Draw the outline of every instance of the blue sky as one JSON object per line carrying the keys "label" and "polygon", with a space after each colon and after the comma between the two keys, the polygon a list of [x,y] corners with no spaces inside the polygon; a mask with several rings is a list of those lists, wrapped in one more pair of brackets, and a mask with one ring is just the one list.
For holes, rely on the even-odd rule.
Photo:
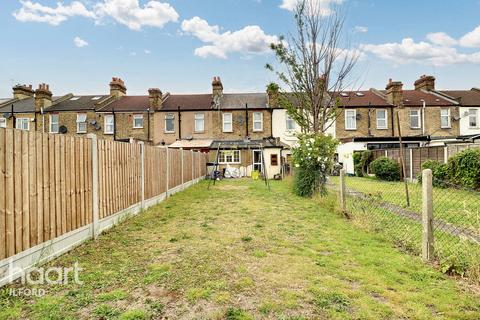
{"label": "blue sky", "polygon": [[[211,77],[221,76],[226,91],[235,92],[263,91],[266,84],[276,78],[264,66],[275,59],[266,46],[273,38],[293,30],[292,14],[287,7],[296,0],[161,0],[148,2],[143,0],[63,0],[60,5],[56,1],[44,0],[19,1],[15,0],[2,0],[0,6],[0,44],[0,97],[10,97],[12,83],[27,83],[36,86],[41,82],[48,83],[56,96],[70,92],[78,94],[94,94],[107,92],[110,78],[116,76],[125,79],[129,94],[145,94],[150,86],[174,93],[210,92]],[[431,74],[437,76],[437,88],[469,88],[480,85],[480,0],[452,1],[448,0],[400,1],[374,0],[310,0],[319,1],[328,8],[329,2],[341,2],[348,10],[346,30],[364,53],[357,66],[355,76],[363,88],[383,88],[390,78],[402,81],[408,89],[421,74]]]}

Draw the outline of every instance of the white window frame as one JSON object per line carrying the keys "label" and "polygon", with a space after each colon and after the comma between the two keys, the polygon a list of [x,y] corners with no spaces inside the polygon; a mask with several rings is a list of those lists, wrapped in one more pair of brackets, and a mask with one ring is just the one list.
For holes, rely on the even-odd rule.
{"label": "white window frame", "polygon": [[[263,131],[263,113],[261,112],[254,112],[253,115],[253,132],[259,132]],[[260,128],[255,128],[255,124],[260,124]],[[260,118],[258,120],[258,118],[256,119],[259,115]]]}
{"label": "white window frame", "polygon": [[[469,128],[474,129],[478,128],[478,109],[472,108],[468,110],[468,120]],[[473,127],[471,124],[472,120],[471,122],[472,117],[474,118],[475,124]],[[473,115],[472,113],[473,110]]]}
{"label": "white window frame", "polygon": [[[440,124],[441,128],[446,129],[451,128],[451,112],[450,108],[441,108],[440,113]],[[447,125],[444,126],[442,122],[442,119],[445,118],[446,116],[447,121]],[[447,111],[447,114],[445,115],[442,113],[445,111]]]}
{"label": "white window frame", "polygon": [[[104,116],[104,134],[105,134],[109,135],[114,134],[115,126],[114,120],[115,122],[114,115],[108,114]],[[111,126],[111,130],[109,129]]]}
{"label": "white window frame", "polygon": [[[286,114],[286,131],[288,132],[292,132],[296,130],[296,124],[294,120],[290,115]],[[289,128],[289,123],[291,124],[291,128]]]}
{"label": "white window frame", "polygon": [[7,128],[7,119],[4,117],[0,117],[0,128]]}
{"label": "white window frame", "polygon": [[[410,109],[409,113],[410,127],[412,129],[421,129],[422,124],[421,123],[421,113],[420,109]],[[418,125],[417,126],[413,126],[412,123],[412,119],[416,116]],[[414,117],[414,113],[416,114]]]}
{"label": "white window frame", "polygon": [[[346,109],[344,114],[345,116],[345,130],[357,130],[357,119],[356,121],[357,114],[357,110],[355,109]],[[348,120],[350,116],[348,114],[353,112],[354,127],[349,127],[348,124]]]}
{"label": "white window frame", "polygon": [[[16,118],[15,123],[15,128],[20,130],[29,131],[30,129],[30,123],[31,119],[29,118],[23,118],[19,117],[21,118]],[[26,124],[26,127],[23,126]]]}
{"label": "white window frame", "polygon": [[[233,132],[233,114],[231,113],[223,113],[222,116],[222,131],[226,133],[230,133]],[[229,116],[230,118],[230,120],[228,121],[225,120],[226,116]],[[226,129],[226,125],[229,125],[230,127],[230,129]]]}
{"label": "white window frame", "polygon": [[[241,154],[240,150],[220,150],[219,155],[219,163],[222,164],[240,164],[241,162]],[[233,153],[231,156],[224,154],[227,152],[231,152]],[[236,155],[238,155],[238,161],[235,161]],[[227,157],[231,157],[229,161],[227,158]]]}
{"label": "white window frame", "polygon": [[[80,134],[88,133],[87,132],[87,113],[77,113],[76,124],[77,133]],[[82,125],[84,125],[84,129],[81,128]],[[84,121],[82,121],[82,117],[84,117]]]}
{"label": "white window frame", "polygon": [[[164,131],[166,133],[175,133],[175,117],[174,113],[169,113],[165,114],[165,119],[164,126],[165,124]],[[173,130],[167,130],[167,121],[172,121]]]}
{"label": "white window frame", "polygon": [[[201,133],[205,132],[205,113],[195,113],[194,116],[194,132],[197,133]],[[200,125],[201,123],[201,127]]]}
{"label": "white window frame", "polygon": [[[133,124],[133,128],[136,129],[143,129],[144,127],[144,115],[142,114],[134,114],[132,118]],[[141,120],[141,125],[139,126],[136,125],[136,120]]]}
{"label": "white window frame", "polygon": [[[376,112],[376,123],[377,129],[382,130],[388,129],[388,114],[387,109],[377,109]],[[380,118],[379,115],[379,111],[383,111],[384,113],[384,118]],[[386,124],[382,125],[378,122],[380,121],[384,121],[385,123]]]}
{"label": "white window frame", "polygon": [[[57,113],[51,113],[49,116],[49,133],[55,134],[59,133],[59,114]],[[53,128],[54,125],[56,125],[56,129]],[[53,121],[55,117],[56,121]]]}

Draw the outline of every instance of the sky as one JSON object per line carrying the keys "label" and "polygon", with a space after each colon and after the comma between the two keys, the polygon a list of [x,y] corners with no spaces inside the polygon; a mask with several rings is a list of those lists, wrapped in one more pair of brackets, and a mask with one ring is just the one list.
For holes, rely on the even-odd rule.
{"label": "sky", "polygon": [[[280,36],[294,31],[292,10],[297,0],[67,0],[60,1],[42,0],[0,0],[0,98],[9,98],[13,84],[32,84],[35,88],[40,83],[48,83],[54,95],[108,93],[108,83],[112,77],[121,77],[125,82],[129,94],[147,94],[148,88],[159,87],[163,92],[180,93],[210,93],[212,76],[221,76],[225,92],[263,92],[268,82],[277,80],[272,72],[265,69],[265,64],[274,62],[275,58],[268,46]],[[435,75],[438,89],[467,89],[480,86],[480,0],[405,0],[401,1],[379,0],[316,0],[326,16],[331,5],[340,5],[347,13],[344,32],[362,55],[352,75],[357,80],[355,89],[384,88],[389,78],[403,82],[405,88],[412,88],[415,80],[422,74]]]}

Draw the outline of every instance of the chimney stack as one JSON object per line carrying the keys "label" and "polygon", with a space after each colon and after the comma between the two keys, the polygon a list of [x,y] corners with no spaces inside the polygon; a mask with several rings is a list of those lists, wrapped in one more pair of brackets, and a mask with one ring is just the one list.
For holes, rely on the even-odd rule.
{"label": "chimney stack", "polygon": [[271,82],[267,87],[268,102],[268,106],[271,108],[277,107],[278,106],[278,102],[279,86],[275,83]]}
{"label": "chimney stack", "polygon": [[159,110],[162,104],[162,91],[158,88],[151,88],[148,90],[149,96],[149,106],[151,111],[155,111]]}
{"label": "chimney stack", "polygon": [[415,84],[415,90],[424,90],[428,91],[435,90],[435,77],[432,76],[422,75],[419,79],[415,81],[414,86]]}
{"label": "chimney stack", "polygon": [[214,97],[219,96],[221,97],[223,94],[223,85],[221,81],[220,77],[216,76],[218,77],[214,77],[212,83],[212,93]]}
{"label": "chimney stack", "polygon": [[32,85],[22,85],[18,84],[13,87],[13,95],[14,99],[23,100],[23,99],[32,98],[34,95],[34,91],[32,87]]}
{"label": "chimney stack", "polygon": [[402,82],[398,81],[392,81],[392,79],[389,79],[389,82],[386,87],[386,92],[387,102],[394,105],[398,107],[403,107],[403,86]]}
{"label": "chimney stack", "polygon": [[41,84],[40,83],[38,89],[35,90],[35,112],[39,112],[43,109],[50,107],[52,104],[52,93],[49,89],[49,85],[44,83]]}
{"label": "chimney stack", "polygon": [[120,78],[113,77],[112,80],[109,85],[110,85],[110,95],[113,96],[118,99],[119,98],[126,95],[126,91],[127,91],[124,81]]}

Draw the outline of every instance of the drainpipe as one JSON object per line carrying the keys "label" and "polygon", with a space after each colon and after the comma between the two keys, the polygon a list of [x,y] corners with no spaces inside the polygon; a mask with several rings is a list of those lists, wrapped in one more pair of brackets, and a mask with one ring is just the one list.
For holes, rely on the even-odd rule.
{"label": "drainpipe", "polygon": [[425,115],[426,107],[426,103],[424,99],[420,100],[423,102],[422,113],[422,131],[424,137],[425,135]]}
{"label": "drainpipe", "polygon": [[117,141],[116,136],[116,117],[115,110],[116,109],[112,108],[112,113],[113,117],[114,127],[113,135],[114,141]]}
{"label": "drainpipe", "polygon": [[147,140],[148,142],[152,141],[150,139],[150,106],[147,110]]}
{"label": "drainpipe", "polygon": [[369,136],[373,135],[371,133],[371,104],[369,101],[368,117],[368,136]]}
{"label": "drainpipe", "polygon": [[249,135],[249,125],[248,108],[248,103],[246,103],[245,106],[245,112],[246,122],[245,120],[246,124],[246,137],[250,136]]}
{"label": "drainpipe", "polygon": [[392,107],[394,106],[390,107],[391,115],[391,132],[393,138],[395,136],[394,125],[394,107]]}
{"label": "drainpipe", "polygon": [[181,117],[180,106],[178,106],[178,124],[179,140],[183,139],[182,138],[181,127]]}

